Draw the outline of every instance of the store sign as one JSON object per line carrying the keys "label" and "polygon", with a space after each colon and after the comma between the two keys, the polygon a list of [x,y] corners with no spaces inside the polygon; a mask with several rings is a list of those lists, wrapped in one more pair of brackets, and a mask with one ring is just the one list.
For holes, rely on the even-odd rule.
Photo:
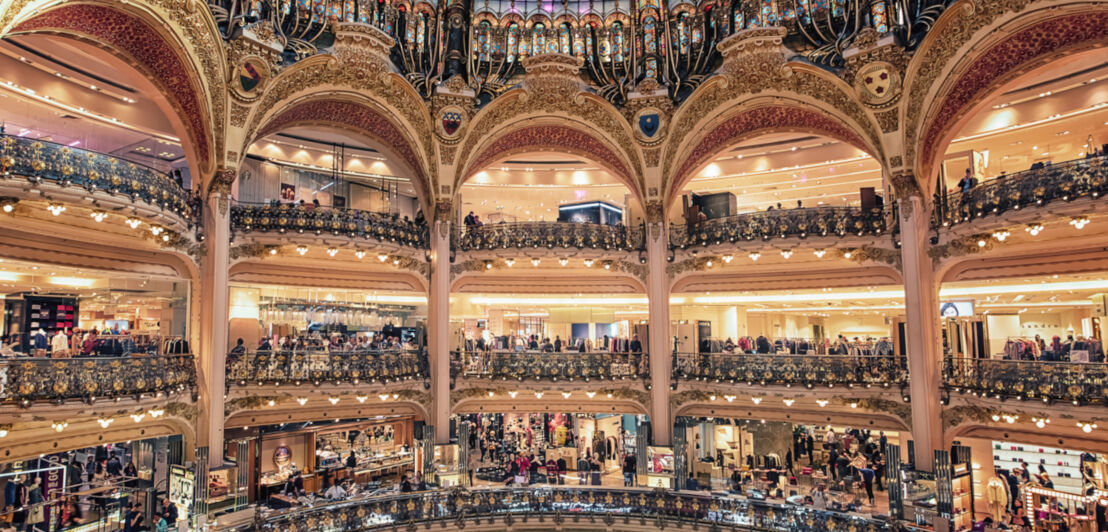
{"label": "store sign", "polygon": [[942,302],[940,305],[940,314],[942,318],[971,317],[974,315],[974,302],[970,300],[968,301],[960,301]]}
{"label": "store sign", "polygon": [[179,520],[183,521],[187,520],[193,505],[196,483],[195,472],[185,467],[177,465],[171,465],[169,479],[169,500],[177,506],[179,515]]}
{"label": "store sign", "polygon": [[[57,499],[61,499],[64,495],[64,468],[52,468],[47,470],[42,474],[44,482],[43,487],[43,493],[46,501],[53,501]],[[53,514],[60,506],[48,505],[45,508],[44,517],[46,523],[53,523]]]}
{"label": "store sign", "polygon": [[273,460],[278,469],[283,469],[290,464],[291,458],[291,449],[286,446],[279,446],[274,451]]}

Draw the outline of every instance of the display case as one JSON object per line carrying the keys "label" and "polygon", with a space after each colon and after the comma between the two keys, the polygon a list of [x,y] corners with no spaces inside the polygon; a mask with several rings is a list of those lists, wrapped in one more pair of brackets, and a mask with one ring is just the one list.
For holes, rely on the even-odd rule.
{"label": "display case", "polygon": [[993,441],[993,461],[996,468],[1010,470],[1020,466],[1021,462],[1026,463],[1030,469],[1028,472],[1033,475],[1038,474],[1040,466],[1049,474],[1056,490],[1081,495],[1082,480],[1081,469],[1081,452],[1077,451],[1031,444],[1023,444],[997,441]]}
{"label": "display case", "polygon": [[649,446],[647,449],[647,486],[652,487],[673,488],[674,462],[674,451],[672,447]]}
{"label": "display case", "polygon": [[225,466],[209,470],[208,477],[208,507],[210,512],[219,512],[234,505],[239,486],[237,484],[237,466]]}
{"label": "display case", "polygon": [[922,527],[932,527],[938,515],[937,508],[936,481],[933,473],[909,469],[905,466],[901,470],[900,479],[904,513],[904,518]]}

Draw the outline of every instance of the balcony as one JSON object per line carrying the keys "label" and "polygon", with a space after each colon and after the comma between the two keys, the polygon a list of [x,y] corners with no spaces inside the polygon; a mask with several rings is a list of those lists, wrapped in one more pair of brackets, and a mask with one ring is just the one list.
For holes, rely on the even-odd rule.
{"label": "balcony", "polygon": [[599,224],[556,222],[522,222],[518,223],[501,223],[467,227],[463,233],[456,235],[453,246],[458,251],[545,249],[621,251],[631,252],[645,250],[645,242],[641,229],[632,229],[622,225],[614,226]]}
{"label": "balcony", "polygon": [[240,386],[255,385],[277,385],[311,383],[317,386],[324,384],[363,383],[386,383],[429,378],[430,373],[426,355],[423,351],[290,351],[251,351],[242,355],[228,354],[226,380],[228,388],[234,383]]}
{"label": "balcony", "polygon": [[555,353],[536,351],[509,352],[505,351],[483,352],[479,351],[461,352],[452,352],[451,372],[452,378],[547,382],[623,380],[649,379],[649,356],[644,353],[611,353],[605,352],[583,353]]}
{"label": "balcony", "polygon": [[1030,207],[1038,207],[1057,202],[1068,202],[1085,198],[1095,199],[1108,193],[1108,158],[1102,157],[1080,159],[1029,170],[994,179],[967,191],[950,194],[938,199],[933,225],[947,227],[970,222],[975,219]]}
{"label": "balcony", "polygon": [[[122,204],[145,203],[154,213],[178,216],[184,228],[192,225],[197,219],[197,204],[190,200],[190,194],[167,175],[154,169],[113,156],[30,138],[2,135],[0,139],[0,188],[18,177],[25,178],[32,186],[54,185],[59,200],[83,202],[91,195],[93,200],[109,202],[114,200]],[[22,199],[17,192],[0,193]],[[36,194],[26,199],[40,199],[40,195]]]}
{"label": "balcony", "polygon": [[96,400],[108,400],[133,397],[137,400],[146,395],[169,395],[194,391],[196,387],[196,372],[192,355],[164,355],[158,356],[48,358],[17,358],[0,360],[0,375],[7,373],[6,382],[0,379],[0,402],[28,407],[39,402],[63,403],[74,399],[91,403]]}
{"label": "balcony", "polygon": [[754,241],[766,241],[791,238],[800,239],[815,237],[877,236],[886,232],[886,210],[878,208],[866,210],[859,207],[816,207],[753,212],[722,218],[707,220],[695,225],[682,225],[670,226],[670,247],[684,249],[694,246],[707,246]]}
{"label": "balcony", "polygon": [[813,355],[727,354],[707,354],[675,353],[673,378],[721,383],[742,383],[769,386],[773,385],[814,387],[819,386],[871,387],[875,386],[886,387],[908,385],[908,375],[905,359],[893,356]]}
{"label": "balcony", "polygon": [[378,242],[424,250],[428,244],[427,226],[398,218],[394,215],[354,209],[314,208],[283,204],[241,204],[231,207],[231,228],[233,232],[254,234],[313,234],[317,236],[325,234],[353,239],[374,240]]}
{"label": "balcony", "polygon": [[522,519],[552,517],[551,527],[559,528],[564,520],[573,519],[572,527],[629,530],[663,527],[662,520],[706,526],[707,530],[721,528],[757,530],[854,530],[874,532],[895,529],[897,524],[885,520],[869,519],[844,513],[759,501],[738,497],[717,497],[705,492],[683,492],[629,488],[617,489],[569,486],[553,487],[439,490],[366,498],[260,515],[262,530],[361,530],[392,529],[402,525],[412,528],[422,523],[431,528],[436,521],[443,527],[460,528],[466,519],[488,519],[491,524],[500,518],[505,526]]}
{"label": "balcony", "polygon": [[1076,406],[1088,404],[1108,405],[1108,366],[1102,363],[1057,362],[977,359],[946,357],[943,364],[944,385],[948,390],[1001,399],[1036,400],[1049,404],[1055,402],[1071,402]]}

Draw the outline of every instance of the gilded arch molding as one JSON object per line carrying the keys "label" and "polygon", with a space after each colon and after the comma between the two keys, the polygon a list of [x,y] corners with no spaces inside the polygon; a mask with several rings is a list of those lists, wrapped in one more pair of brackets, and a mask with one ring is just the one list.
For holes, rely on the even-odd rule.
{"label": "gilded arch molding", "polygon": [[905,152],[909,161],[914,161],[918,175],[930,180],[931,171],[944,146],[957,131],[957,126],[970,117],[976,102],[1023,73],[1061,55],[1108,44],[1108,6],[1095,2],[1070,2],[1018,0],[991,1],[976,0],[962,3],[943,14],[913,57],[906,78],[907,96],[905,114]]}
{"label": "gilded arch molding", "polygon": [[369,54],[351,55],[342,60],[335,55],[317,55],[299,62],[283,71],[267,84],[264,92],[247,112],[239,118],[243,123],[231,125],[244,128],[243,141],[237,153],[244,155],[251,144],[260,137],[259,130],[280,114],[303,102],[337,100],[354,101],[382,116],[398,131],[412,151],[418,164],[411,167],[424,178],[416,181],[427,209],[431,202],[430,198],[437,172],[437,159],[434,153],[430,115],[424,102],[407,81],[389,69],[382,58]]}
{"label": "gilded arch molding", "polygon": [[703,134],[690,137],[685,149],[674,154],[682,161],[672,173],[667,173],[670,177],[667,188],[666,203],[671,203],[678,191],[689,181],[696,170],[733,145],[748,139],[775,132],[803,132],[823,135],[849,144],[861,150],[872,153],[874,149],[840,119],[799,103],[777,104],[762,100],[752,104],[739,106],[736,111],[727,114],[721,119],[702,124]]}
{"label": "gilded arch molding", "polygon": [[507,128],[497,136],[491,137],[467,163],[462,181],[455,183],[455,190],[475,174],[492,164],[509,156],[522,153],[538,151],[553,151],[581,156],[600,164],[622,181],[633,193],[641,199],[641,191],[627,161],[618,154],[618,149],[614,149],[602,140],[579,127],[574,127],[560,123],[525,125],[515,128]]}
{"label": "gilded arch molding", "polygon": [[402,128],[387,117],[386,110],[377,108],[369,102],[349,98],[330,96],[322,98],[310,98],[293,102],[280,111],[270,116],[259,129],[251,142],[282,130],[299,126],[318,126],[333,127],[368,137],[380,145],[391,159],[401,161],[414,175],[418,190],[427,198],[430,178],[418,154],[419,146]]}
{"label": "gilded arch molding", "polygon": [[[51,6],[49,1],[36,6],[27,4],[11,5],[0,21],[0,27],[7,28],[3,35],[47,33],[73,38],[105,49],[134,68],[153,84],[172,109],[171,121],[176,124],[189,157],[204,176],[212,172],[222,147],[222,127],[225,104],[225,88],[222,76],[222,45],[215,36],[209,15],[190,14],[178,8],[153,2],[149,5],[110,3],[76,3]],[[28,14],[21,20],[14,19],[19,12]]]}
{"label": "gilded arch molding", "polygon": [[[814,66],[785,60],[785,52],[772,44],[759,42],[751,46],[744,45],[738,34],[730,39],[739,39],[738,44],[725,42],[721,44],[725,57],[721,75],[710,79],[699,87],[678,109],[673,119],[662,162],[662,173],[666,181],[666,198],[675,190],[676,175],[674,169],[683,154],[689,152],[698,141],[696,132],[703,130],[719,116],[742,112],[743,107],[765,100],[771,105],[800,108],[823,114],[839,122],[839,127],[851,132],[864,151],[871,154],[881,162],[885,162],[885,153],[878,130],[869,112],[861,105],[852,89],[844,81]],[[755,33],[777,33],[775,29]]]}
{"label": "gilded arch molding", "polygon": [[455,158],[454,192],[464,180],[466,170],[472,167],[481,144],[487,143],[489,138],[504,130],[515,127],[521,123],[542,119],[584,131],[591,130],[588,134],[618,148],[616,152],[618,157],[629,163],[629,170],[635,185],[632,189],[641,199],[644,188],[642,164],[631,129],[625,118],[608,102],[596,95],[578,91],[577,87],[545,86],[536,82],[534,88],[515,89],[498,97],[473,118]]}

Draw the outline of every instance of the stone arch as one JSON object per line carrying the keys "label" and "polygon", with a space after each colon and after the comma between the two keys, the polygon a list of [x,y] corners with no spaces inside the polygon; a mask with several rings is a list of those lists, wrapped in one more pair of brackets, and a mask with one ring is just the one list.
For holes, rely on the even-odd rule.
{"label": "stone arch", "polygon": [[1108,45],[1108,6],[1095,2],[1064,2],[1036,2],[1036,8],[1020,14],[1005,2],[967,2],[943,14],[916,53],[906,75],[907,103],[905,121],[905,151],[924,185],[922,190],[930,190],[934,180],[932,173],[943,150],[964,123],[985,105],[985,97],[1019,76],[1060,56]]}
{"label": "stone arch", "polygon": [[608,102],[595,94],[569,91],[562,87],[543,88],[540,83],[536,89],[525,88],[512,90],[498,97],[473,117],[455,156],[452,148],[450,153],[455,166],[453,194],[475,170],[470,170],[478,152],[502,132],[538,123],[556,124],[575,129],[589,136],[612,151],[616,160],[623,160],[634,186],[628,186],[640,200],[644,200],[643,170],[631,129],[625,118]]}
{"label": "stone arch", "polygon": [[801,132],[820,135],[842,141],[870,154],[881,162],[880,153],[857,128],[851,126],[849,120],[821,108],[792,99],[759,97],[740,103],[727,112],[699,121],[696,129],[702,133],[692,134],[667,150],[667,163],[677,164],[667,179],[664,198],[667,208],[696,172],[708,164],[717,155],[732,146],[746,140],[768,134],[782,132]]}
{"label": "stone arch", "polygon": [[293,101],[281,109],[269,115],[244,146],[244,151],[252,143],[264,137],[288,128],[304,126],[316,126],[339,129],[366,139],[371,146],[393,161],[399,162],[412,176],[425,210],[429,203],[430,177],[419,153],[419,144],[406,128],[390,118],[390,112],[368,99],[355,94],[336,93],[325,96],[307,97]]}
{"label": "stone arch", "polygon": [[632,172],[630,162],[620,155],[619,150],[594,133],[578,125],[570,125],[562,121],[535,123],[529,121],[505,128],[495,135],[491,135],[474,149],[474,155],[464,162],[460,179],[455,184],[456,190],[470,178],[490,165],[511,155],[539,151],[551,151],[576,155],[599,164],[621,181],[642,202],[642,193]]}
{"label": "stone arch", "polygon": [[222,145],[222,136],[215,133],[222,130],[225,90],[222,74],[224,58],[222,45],[215,36],[214,25],[207,10],[199,10],[203,15],[174,11],[165,14],[159,9],[141,4],[112,2],[72,3],[50,6],[45,2],[36,5],[29,1],[9,7],[6,15],[0,19],[0,30],[5,35],[44,33],[75,39],[107,50],[143,75],[159,91],[158,103],[180,137],[191,166],[198,169],[201,176],[213,173]]}
{"label": "stone arch", "polygon": [[[299,62],[283,71],[272,80],[252,108],[242,108],[237,117],[233,116],[230,125],[242,129],[242,140],[238,154],[242,158],[251,144],[263,136],[260,131],[280,115],[298,105],[321,101],[337,101],[360,106],[358,119],[370,120],[384,128],[392,140],[384,140],[382,133],[351,122],[353,118],[340,116],[330,121],[332,125],[362,134],[371,140],[389,148],[413,173],[418,194],[427,213],[438,165],[431,140],[433,135],[430,116],[425,103],[406,80],[398,74],[391,72],[381,58],[372,55],[360,56],[357,63],[344,62],[334,55],[317,55]],[[301,116],[301,122],[326,123]],[[411,155],[411,161],[399,156],[401,152]]]}

